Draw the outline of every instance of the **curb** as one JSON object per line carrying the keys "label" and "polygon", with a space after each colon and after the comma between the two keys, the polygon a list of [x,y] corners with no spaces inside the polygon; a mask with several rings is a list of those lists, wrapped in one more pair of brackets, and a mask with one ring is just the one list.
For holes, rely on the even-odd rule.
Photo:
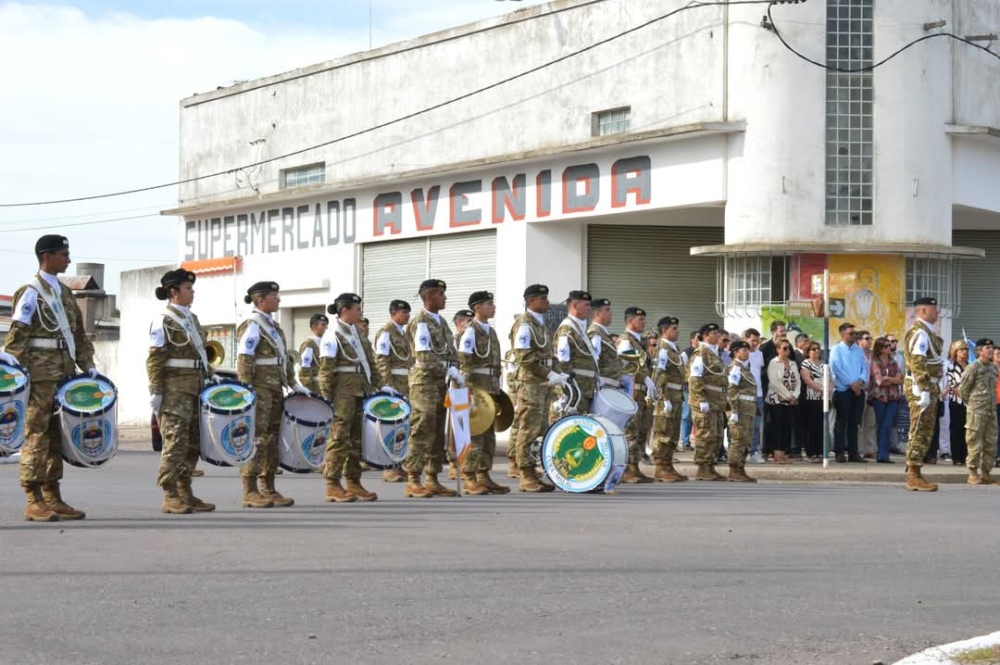
{"label": "curb", "polygon": [[995,632],[990,634],[929,648],[894,663],[894,665],[951,665],[955,663],[950,656],[974,649],[986,648],[1000,644],[1000,632]]}

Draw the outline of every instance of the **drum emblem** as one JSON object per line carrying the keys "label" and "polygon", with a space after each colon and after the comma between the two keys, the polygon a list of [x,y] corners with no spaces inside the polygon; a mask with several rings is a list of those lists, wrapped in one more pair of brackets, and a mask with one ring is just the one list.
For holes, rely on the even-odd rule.
{"label": "drum emblem", "polygon": [[604,437],[604,431],[598,428],[592,435],[578,426],[574,426],[558,439],[553,450],[553,462],[562,475],[579,480],[587,480],[599,471],[604,458],[597,444],[598,440]]}
{"label": "drum emblem", "polygon": [[245,418],[241,418],[226,426],[222,433],[222,447],[231,455],[237,459],[244,460],[248,458],[247,454],[251,447],[249,419]]}
{"label": "drum emblem", "polygon": [[307,438],[302,445],[303,454],[312,465],[317,466],[322,463],[325,453],[327,434],[325,430]]}
{"label": "drum emblem", "polygon": [[105,391],[97,382],[80,382],[67,390],[64,397],[66,404],[79,411],[95,411],[107,405],[114,397],[114,391]]}
{"label": "drum emblem", "polygon": [[0,369],[0,391],[7,392],[12,391],[26,384],[26,379],[25,375],[19,372],[16,374]]}
{"label": "drum emblem", "polygon": [[372,414],[383,420],[388,420],[392,421],[401,418],[406,413],[396,400],[388,398],[383,398],[374,400],[369,403],[368,407]]}
{"label": "drum emblem", "polygon": [[400,427],[394,428],[386,434],[383,440],[383,445],[387,453],[394,459],[401,459],[406,455],[409,430],[408,424]]}
{"label": "drum emblem", "polygon": [[84,454],[92,457],[97,455],[103,448],[105,438],[101,421],[92,421],[84,423],[82,432],[81,449]]}
{"label": "drum emblem", "polygon": [[246,403],[246,397],[247,391],[240,389],[235,389],[229,386],[226,386],[218,390],[212,392],[208,399],[211,405],[223,409],[233,409],[242,406]]}
{"label": "drum emblem", "polygon": [[5,405],[2,413],[0,413],[0,444],[6,445],[10,445],[19,438],[21,432],[23,421],[23,407],[21,402],[13,402]]}

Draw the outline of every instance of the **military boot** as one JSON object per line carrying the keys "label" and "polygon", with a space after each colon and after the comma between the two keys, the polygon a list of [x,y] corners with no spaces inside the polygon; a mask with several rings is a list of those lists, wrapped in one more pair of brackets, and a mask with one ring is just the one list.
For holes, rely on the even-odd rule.
{"label": "military boot", "polygon": [[295,502],[292,498],[285,497],[278,492],[275,487],[275,478],[273,474],[269,474],[260,476],[260,483],[261,489],[259,493],[263,498],[273,503],[274,507],[289,507],[293,506]]}
{"label": "military boot", "polygon": [[922,477],[921,470],[919,466],[908,465],[907,469],[906,488],[909,491],[915,491],[930,492],[937,491],[939,485],[928,481]]}
{"label": "military boot", "polygon": [[680,474],[675,468],[672,463],[666,462],[668,463],[657,463],[654,472],[654,480],[661,482],[682,482],[688,480],[687,476]]}
{"label": "military boot", "polygon": [[445,487],[438,482],[436,474],[425,474],[425,480],[423,486],[426,490],[431,492],[434,496],[454,497],[458,495],[456,491]]}
{"label": "military boot", "polygon": [[625,468],[620,482],[623,484],[635,484],[640,482],[639,475],[638,465],[632,464],[628,464]]}
{"label": "military boot", "polygon": [[25,488],[26,500],[26,507],[24,513],[24,517],[26,521],[47,522],[57,521],[59,517],[56,513],[44,500],[40,487],[36,484]]}
{"label": "military boot", "polygon": [[727,479],[730,482],[737,482],[756,483],[757,480],[747,475],[743,465],[734,465],[732,464],[728,466],[730,470]]}
{"label": "military boot", "polygon": [[398,467],[396,468],[390,468],[383,471],[383,481],[389,483],[404,482],[406,479],[406,474]]}
{"label": "military boot", "polygon": [[86,516],[85,512],[75,509],[64,502],[62,498],[58,481],[42,484],[41,489],[42,495],[45,502],[56,514],[60,520],[82,520]]}
{"label": "military boot", "polygon": [[420,474],[413,472],[407,472],[407,484],[404,490],[404,496],[415,498],[429,498],[435,495],[421,484],[420,479]]}
{"label": "military boot", "polygon": [[213,512],[216,508],[215,504],[205,502],[194,495],[190,480],[182,481],[177,482],[177,490],[180,497],[183,502],[191,507],[194,512]]}
{"label": "military boot", "polygon": [[177,485],[166,485],[163,487],[164,495],[162,506],[162,512],[169,514],[191,514],[194,510],[192,506],[183,500],[179,492]]}
{"label": "military boot", "polygon": [[369,491],[362,486],[359,479],[356,480],[348,479],[346,481],[346,491],[350,494],[356,497],[359,501],[366,502],[372,502],[377,500],[378,498],[377,494]]}
{"label": "military boot", "polygon": [[521,477],[520,469],[517,465],[515,459],[508,459],[508,468],[507,477],[510,478],[517,479]]}
{"label": "military boot", "polygon": [[695,476],[695,480],[700,481],[724,481],[725,477],[721,476],[715,469],[713,464],[698,464],[698,470]]}
{"label": "military boot", "polygon": [[967,480],[967,484],[972,485],[982,485],[984,484],[979,474],[976,470],[970,469]]}
{"label": "military boot", "polygon": [[519,486],[519,492],[538,493],[552,492],[555,488],[551,485],[541,482],[533,466],[521,469],[521,476]]}
{"label": "military boot", "polygon": [[270,508],[274,506],[273,501],[265,498],[257,491],[257,479],[253,476],[242,476],[243,491],[241,506],[251,508]]}
{"label": "military boot", "polygon": [[357,501],[357,496],[346,490],[341,485],[339,478],[334,480],[326,479],[326,483],[325,498],[326,502],[353,502]]}
{"label": "military boot", "polygon": [[655,479],[651,477],[644,474],[641,469],[640,465],[638,463],[634,465],[635,472],[637,479],[637,483],[641,484],[645,484],[654,483]]}
{"label": "military boot", "polygon": [[509,486],[501,485],[493,481],[488,472],[477,472],[477,479],[480,485],[484,485],[488,490],[490,494],[508,494],[511,490]]}
{"label": "military boot", "polygon": [[982,484],[987,485],[992,485],[998,482],[992,478],[990,470],[987,468],[983,469],[980,475]]}
{"label": "military boot", "polygon": [[478,479],[476,473],[463,473],[463,493],[476,496],[489,494],[490,492],[489,488]]}

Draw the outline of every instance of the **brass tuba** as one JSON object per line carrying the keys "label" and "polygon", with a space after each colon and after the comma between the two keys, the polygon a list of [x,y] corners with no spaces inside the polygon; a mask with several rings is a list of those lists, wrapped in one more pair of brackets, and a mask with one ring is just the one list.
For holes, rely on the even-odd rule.
{"label": "brass tuba", "polygon": [[223,345],[218,341],[214,340],[210,340],[205,343],[206,356],[209,364],[212,368],[218,368],[223,364],[225,357],[225,353]]}
{"label": "brass tuba", "polygon": [[619,354],[622,365],[622,374],[627,375],[635,375],[639,373],[643,367],[644,363],[643,353],[636,351],[627,351]]}

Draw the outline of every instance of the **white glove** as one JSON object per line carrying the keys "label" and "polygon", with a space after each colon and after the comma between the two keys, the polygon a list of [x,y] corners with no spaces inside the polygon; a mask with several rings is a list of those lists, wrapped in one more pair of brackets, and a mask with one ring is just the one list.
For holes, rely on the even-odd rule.
{"label": "white glove", "polygon": [[14,356],[4,351],[0,351],[0,361],[10,365],[21,365]]}
{"label": "white glove", "polygon": [[672,413],[673,409],[672,403],[669,399],[665,399],[667,400],[664,400],[664,409],[667,414],[668,414]]}
{"label": "white glove", "polygon": [[153,394],[150,398],[150,404],[153,414],[159,415],[162,407],[163,399],[163,394]]}
{"label": "white glove", "polygon": [[310,391],[300,383],[296,381],[291,387],[292,391],[297,394],[304,395],[309,395]]}
{"label": "white glove", "polygon": [[734,425],[737,424],[738,420],[739,420],[737,412],[733,412],[730,416],[728,420],[729,423]]}
{"label": "white glove", "polygon": [[223,377],[214,373],[209,376],[208,381],[213,384],[217,385],[222,383],[225,379]]}
{"label": "white glove", "polygon": [[710,409],[710,404],[707,402],[700,402],[699,407],[701,413],[708,413]]}
{"label": "white glove", "polygon": [[654,383],[651,377],[646,377],[644,381],[647,390],[647,394],[655,397],[658,392]]}
{"label": "white glove", "polygon": [[386,393],[393,395],[399,395],[398,391],[390,386],[382,386],[379,390],[379,392]]}
{"label": "white glove", "polygon": [[99,374],[99,373],[96,367],[91,367],[87,372],[87,373],[90,377],[90,378],[94,379],[98,378]]}
{"label": "white glove", "polygon": [[564,385],[568,383],[569,377],[567,374],[559,373],[552,371],[551,370],[547,376],[549,386],[550,385]]}
{"label": "white glove", "polygon": [[918,407],[921,409],[925,409],[929,407],[931,399],[929,398],[931,397],[929,391],[921,391],[918,402]]}
{"label": "white glove", "polygon": [[449,366],[447,374],[449,378],[457,383],[460,387],[464,387],[465,381],[458,369],[458,368],[453,365]]}

